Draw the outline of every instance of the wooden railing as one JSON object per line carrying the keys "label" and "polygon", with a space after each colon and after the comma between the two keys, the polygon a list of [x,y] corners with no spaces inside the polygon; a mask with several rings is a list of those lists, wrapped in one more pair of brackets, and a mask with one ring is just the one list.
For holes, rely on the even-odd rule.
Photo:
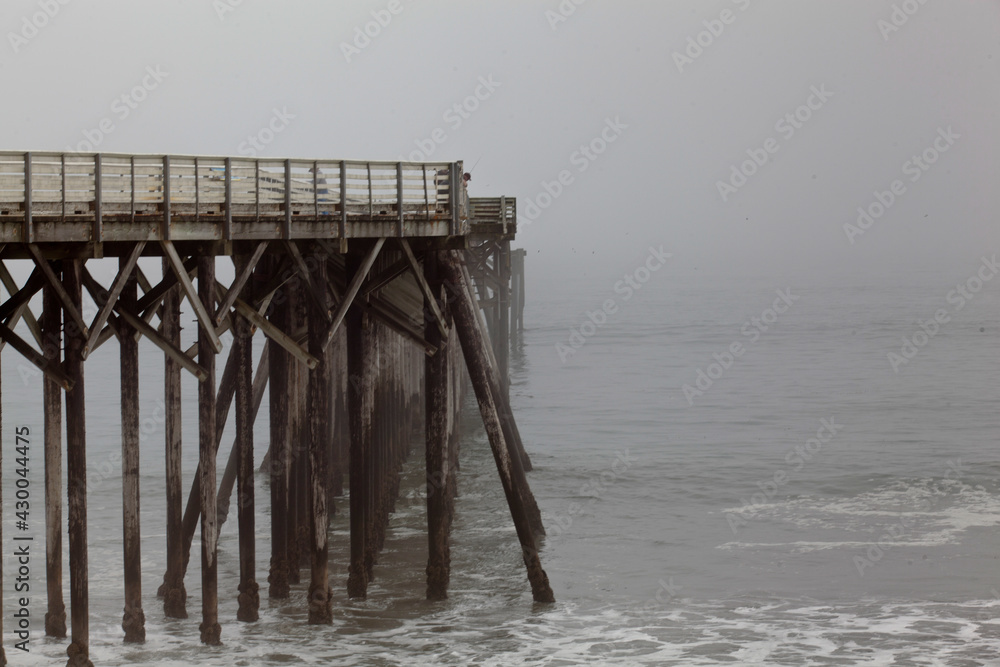
{"label": "wooden railing", "polygon": [[23,225],[23,242],[34,242],[37,222],[92,222],[92,241],[124,240],[120,223],[114,239],[105,236],[104,222],[158,222],[163,237],[169,240],[173,222],[218,222],[222,239],[239,238],[233,229],[234,221],[279,223],[280,236],[291,238],[293,221],[338,222],[342,236],[351,222],[397,222],[397,234],[403,236],[405,222],[446,222],[448,235],[461,234],[463,222],[469,218],[469,204],[462,175],[462,163],[409,163],[154,155],[0,152],[0,223],[18,221]]}
{"label": "wooden railing", "polygon": [[[493,233],[512,234],[516,231],[516,197],[497,197],[495,198],[470,198],[469,203],[469,215],[474,231],[489,231]],[[498,230],[493,226],[499,226]]]}

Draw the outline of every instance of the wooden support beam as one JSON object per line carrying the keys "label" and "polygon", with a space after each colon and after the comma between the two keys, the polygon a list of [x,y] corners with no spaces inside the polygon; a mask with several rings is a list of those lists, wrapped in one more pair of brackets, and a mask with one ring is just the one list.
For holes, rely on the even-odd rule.
{"label": "wooden support beam", "polygon": [[41,354],[34,349],[11,329],[6,325],[0,322],[0,339],[9,344],[28,361],[35,366],[64,389],[72,388],[73,381],[72,376],[63,372],[59,365],[48,360]]}
{"label": "wooden support beam", "polygon": [[[335,314],[324,337],[323,350],[327,349],[360,289],[385,242],[385,238],[378,238],[365,257],[358,269],[353,275],[346,292],[339,303]],[[325,276],[326,266],[324,261],[323,270]]]}
{"label": "wooden support beam", "polygon": [[[140,334],[148,339],[187,370],[197,377],[201,383],[209,378],[208,370],[198,364],[177,347],[160,335],[158,331],[131,312],[119,302],[115,304],[114,310],[123,322]],[[87,270],[83,268],[83,280],[92,298],[101,306],[105,303],[104,291]],[[109,325],[113,327],[119,326],[117,320],[109,318]]]}
{"label": "wooden support beam", "polygon": [[[309,485],[308,489],[309,523],[311,538],[311,576],[308,600],[309,624],[332,624],[332,591],[329,584],[328,565],[328,496],[327,492],[329,463],[328,448],[332,434],[329,409],[329,389],[332,357],[327,338],[329,303],[325,303],[308,309],[308,336],[310,353],[320,359],[320,363],[309,371],[307,399],[309,461]],[[327,284],[327,270],[325,257],[317,254],[312,257],[318,265],[314,277],[319,286]],[[321,293],[324,298],[327,292],[324,288]]]}
{"label": "wooden support beam", "polygon": [[329,310],[329,300],[327,296],[327,285],[319,283],[315,278],[315,268],[311,270],[294,241],[286,240],[284,245],[293,262],[294,266],[303,282],[307,292],[313,300],[315,306],[323,308],[325,303],[327,309],[322,316],[329,322],[331,316]]}
{"label": "wooden support beam", "polygon": [[[170,570],[173,562],[168,563],[168,568],[161,591],[165,589],[168,579],[179,578],[182,584],[188,566],[193,538],[198,526],[202,505],[201,479],[202,479],[200,460],[197,466],[181,521],[180,533],[181,537],[181,557],[179,574]],[[230,350],[215,401],[215,444],[216,454],[219,447],[235,392],[237,364],[237,355]]]}
{"label": "wooden support beam", "polygon": [[[429,342],[437,346],[436,354],[425,356],[425,455],[428,533],[427,600],[446,600],[450,579],[450,529],[453,500],[447,492],[449,488],[450,462],[448,455],[449,437],[449,424],[448,399],[450,371],[449,367],[450,351],[447,345],[448,339],[435,324],[427,321],[425,334]],[[436,301],[441,291],[441,282],[438,276],[436,250],[425,266],[431,294],[429,299]]]}
{"label": "wooden support beam", "polygon": [[[43,381],[45,521],[46,527],[46,571],[47,609],[45,615],[45,635],[61,639],[67,637],[66,612],[62,589],[63,575],[62,520],[62,390],[58,383],[46,376]],[[43,293],[43,310],[41,319],[43,344],[42,351],[49,364],[59,364],[62,347],[62,313],[59,300],[51,288],[44,288]]]}
{"label": "wooden support beam", "polygon": [[[219,485],[217,500],[218,508],[217,512],[220,531],[227,520],[232,493],[239,473],[240,457],[240,452],[235,441],[234,442],[225,470]],[[251,423],[255,423],[263,397],[264,391],[268,385],[269,371],[269,354],[270,342],[265,340],[258,365],[253,379],[252,390]]]}
{"label": "wooden support beam", "polygon": [[[289,369],[289,420],[288,424],[289,468],[288,504],[285,525],[288,554],[289,582],[294,585],[301,582],[301,567],[309,563],[308,515],[306,493],[308,457],[308,444],[304,429],[307,375],[303,364],[291,361]],[[290,310],[290,332],[306,328],[306,298],[300,285],[294,284],[285,291]]]}
{"label": "wooden support beam", "polygon": [[[239,296],[247,282],[253,274],[254,269],[263,255],[269,244],[268,240],[257,244],[252,255],[241,267],[215,314],[215,326],[220,326],[232,307],[235,300]],[[256,300],[250,298],[251,304]]]}
{"label": "wooden support beam", "polygon": [[[213,319],[198,296],[180,257],[171,241],[161,241],[160,243],[175,275],[180,283],[197,317],[201,329],[205,334],[213,350],[217,354],[222,352],[222,344],[214,328]],[[204,265],[199,257],[199,281],[201,281],[200,272]],[[214,294],[211,299],[214,303]]]}
{"label": "wooden support beam", "polygon": [[[86,339],[83,332],[66,330],[65,367],[71,388],[65,392],[66,411],[67,493],[70,587],[71,643],[67,650],[69,667],[93,667],[89,657],[89,595],[87,529],[87,477],[84,368],[82,352]],[[63,261],[63,281],[72,309],[79,313],[82,303],[82,282],[83,260],[76,259]],[[72,317],[64,307],[64,321]]]}
{"label": "wooden support beam", "polygon": [[[234,341],[232,350],[236,360],[235,400],[236,406],[236,442],[233,448],[238,451],[238,508],[240,576],[237,619],[246,622],[258,621],[259,615],[259,588],[255,576],[255,527],[253,443],[252,376],[252,330],[249,322],[245,317],[235,316],[233,324]],[[235,257],[244,284],[249,277],[254,258]],[[241,287],[234,287],[233,291],[238,292]],[[260,253],[254,253],[259,260]]]}
{"label": "wooden support beam", "polygon": [[429,310],[433,314],[441,336],[445,338],[449,335],[444,318],[438,305],[437,300],[433,294],[431,289],[411,248],[409,242],[405,239],[399,239],[399,243],[410,266],[410,269],[414,276],[424,298],[425,308]]}
{"label": "wooden support beam", "polygon": [[366,309],[371,318],[376,319],[424,350],[425,354],[433,354],[437,348],[426,340],[421,332],[413,329],[407,318],[390,304],[381,302],[377,299],[371,299],[368,304]]}
{"label": "wooden support beam", "polygon": [[56,276],[49,262],[44,258],[36,245],[29,243],[26,247],[33,260],[47,282],[52,288],[62,304],[67,316],[66,326],[75,325],[84,337],[88,337],[88,328],[81,315],[81,308],[76,306],[62,283]]}
{"label": "wooden support beam", "polygon": [[[199,452],[201,513],[202,622],[199,627],[202,642],[209,645],[221,645],[221,627],[218,622],[218,578],[216,504],[216,414],[215,357],[221,346],[210,322],[208,313],[213,312],[215,300],[215,257],[200,257],[198,272],[199,289],[195,299],[200,305],[199,319],[202,325],[199,330],[199,364],[208,371],[208,379],[199,384]],[[179,259],[174,251],[173,267],[183,285],[187,276],[180,267]],[[165,242],[166,246],[173,250],[172,244]]]}
{"label": "wooden support beam", "polygon": [[[270,375],[269,386],[270,442],[270,496],[272,517],[286,517],[288,510],[289,427],[289,375],[290,355],[284,347],[271,344],[268,350]],[[284,522],[271,520],[271,552],[268,595],[272,599],[283,599],[289,597],[290,589],[288,577],[289,567]],[[280,329],[289,329],[291,322],[288,299],[279,299],[273,308],[270,323]],[[277,262],[272,257],[268,262],[277,268]]]}
{"label": "wooden support beam", "polygon": [[[252,307],[242,300],[237,298],[233,304],[237,313],[259,329],[269,338],[292,354],[296,358],[303,362],[311,369],[317,365],[318,359],[305,350],[290,336],[265,318]],[[228,296],[228,291],[217,285],[217,290],[222,297]]]}
{"label": "wooden support beam", "polygon": [[496,347],[501,386],[505,399],[509,405],[510,398],[509,383],[510,327],[510,301],[511,287],[510,240],[499,241],[498,255],[500,284],[498,294],[498,323]]}
{"label": "wooden support beam", "polygon": [[[373,334],[369,320],[362,303],[354,302],[348,312],[346,324],[349,383],[348,396],[348,407],[350,427],[350,560],[347,586],[349,597],[353,599],[366,599],[369,579],[364,558],[368,550],[368,529],[369,515],[367,503],[370,491],[366,483],[367,461],[371,444],[375,377],[377,372]],[[347,271],[352,277],[360,271],[362,262],[356,257],[347,255]]]}
{"label": "wooden support beam", "polygon": [[23,287],[15,292],[5,279],[4,283],[11,296],[0,307],[0,320],[7,321],[19,308],[28,303],[35,294],[42,288],[46,281],[40,270],[36,267],[30,275]]}
{"label": "wooden support beam", "polygon": [[[501,413],[502,422],[505,430],[505,437],[509,445],[515,450],[524,470],[531,471],[532,467],[530,458],[525,449],[515,422],[506,392],[498,385],[494,391]],[[533,499],[529,499],[528,504],[535,530],[538,534],[545,535],[541,521],[541,516]],[[494,355],[492,346],[487,345],[487,358],[492,370],[491,377],[499,377],[499,365]],[[462,262],[461,271],[465,281],[465,291],[471,300],[473,298],[472,285],[467,268]],[[485,331],[486,324],[485,317],[481,309],[475,309],[476,318]]]}
{"label": "wooden support beam", "polygon": [[[83,351],[85,360],[89,354],[90,350],[96,343],[120,295],[128,282],[137,281],[136,277],[133,275],[136,264],[145,246],[145,242],[138,242],[127,258],[123,258],[119,272],[105,301],[90,327],[88,339]],[[135,310],[135,299],[131,299],[129,310]]]}
{"label": "wooden support beam", "polygon": [[[45,348],[41,328],[28,307],[28,300],[25,300],[13,313],[7,323],[11,329],[15,329],[20,317],[22,317],[36,341],[41,348]],[[19,291],[15,281],[1,261],[0,264],[0,281],[11,295],[15,294]],[[0,349],[1,351],[5,343],[0,340]]]}
{"label": "wooden support beam", "polygon": [[[3,605],[3,558],[0,558],[0,637],[3,637],[3,618],[4,614]],[[0,516],[2,516],[3,509],[2,476],[2,447],[0,447]],[[5,666],[7,663],[5,651],[2,640],[0,642],[0,666]],[[2,389],[0,389],[0,432],[2,432],[3,425],[2,420]],[[0,544],[3,544],[2,532],[2,522],[0,522]]]}
{"label": "wooden support beam", "polygon": [[[497,378],[489,378],[493,372],[488,356],[488,346],[475,313],[475,307],[470,295],[466,291],[460,290],[459,298],[454,302],[452,309],[455,325],[459,335],[466,364],[469,371],[491,447],[522,549],[523,556],[535,602],[554,602],[554,597],[546,575],[540,563],[532,524],[524,503],[524,496],[530,492],[525,478],[517,479],[516,472],[519,462],[511,457],[504,435],[494,395]],[[461,286],[465,286],[465,278],[462,273],[460,259],[453,251],[441,258],[439,265],[444,279]]]}
{"label": "wooden support beam", "polygon": [[[187,619],[186,602],[187,595],[184,584],[185,560],[185,541],[182,535],[182,496],[183,492],[182,463],[181,364],[173,357],[165,354],[165,376],[164,383],[166,499],[166,545],[167,567],[163,582],[158,593],[164,600],[164,614],[169,618]],[[180,346],[180,299],[179,288],[175,287],[165,291],[161,319],[163,327],[163,338],[176,348]],[[169,259],[163,258],[163,269],[165,276],[169,270]]]}
{"label": "wooden support beam", "polygon": [[[167,267],[164,271],[162,280],[154,286],[144,290],[144,294],[138,301],[135,312],[140,312],[145,316],[152,309],[157,309],[167,293],[180,283],[167,257]],[[183,270],[189,279],[197,274],[197,257],[191,257],[183,263]]]}
{"label": "wooden support beam", "polygon": [[377,274],[370,277],[365,284],[362,295],[367,296],[385,287],[408,271],[410,264],[406,257],[402,257],[388,267]]}
{"label": "wooden support beam", "polygon": [[[139,351],[132,327],[128,323],[120,324],[121,401],[122,472],[124,579],[124,591],[125,605],[122,625],[126,643],[141,643],[145,641],[145,618],[142,606],[139,467],[139,428],[140,424],[139,405]],[[119,276],[109,298],[117,301],[120,294],[121,308],[129,310],[134,309],[138,297],[135,263],[138,256],[134,251],[130,256],[121,258]],[[136,244],[140,251],[143,244]],[[111,314],[107,311],[104,318]],[[93,330],[99,332],[99,327]]]}

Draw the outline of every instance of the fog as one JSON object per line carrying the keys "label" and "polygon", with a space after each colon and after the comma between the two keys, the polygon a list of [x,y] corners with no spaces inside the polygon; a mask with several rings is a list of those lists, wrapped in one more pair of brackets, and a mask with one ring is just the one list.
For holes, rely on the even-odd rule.
{"label": "fog", "polygon": [[[964,272],[995,247],[999,135],[994,121],[1000,98],[1000,7],[996,3],[850,0],[770,3],[753,0],[645,2],[413,1],[345,3],[208,0],[165,3],[7,0],[0,65],[5,93],[0,145],[9,150],[67,150],[320,158],[466,160],[473,196],[517,196],[522,223],[516,244],[528,248],[532,289],[587,273],[612,276],[637,265],[654,245],[673,254],[674,267],[719,275],[806,273],[824,281],[860,275],[869,281],[934,266]],[[859,210],[885,211],[858,228]],[[933,164],[909,162],[926,151]]]}

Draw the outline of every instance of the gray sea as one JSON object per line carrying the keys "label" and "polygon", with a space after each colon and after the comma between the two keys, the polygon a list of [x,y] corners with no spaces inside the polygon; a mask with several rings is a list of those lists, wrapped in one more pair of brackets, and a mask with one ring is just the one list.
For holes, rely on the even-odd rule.
{"label": "gray sea", "polygon": [[[220,546],[221,648],[198,644],[199,574],[197,557],[187,577],[189,620],[166,620],[155,594],[165,567],[161,354],[143,343],[142,544],[148,641],[142,648],[122,645],[121,514],[117,353],[112,342],[87,363],[92,657],[96,665],[938,665],[1000,665],[1000,388],[1000,280],[987,281],[980,257],[970,257],[968,265],[874,280],[781,275],[729,279],[666,266],[629,293],[611,272],[543,287],[529,277],[526,329],[514,344],[511,366],[514,411],[536,469],[528,475],[549,527],[541,555],[558,601],[553,605],[533,605],[514,532],[475,405],[468,401],[452,552],[451,599],[433,604],[423,600],[426,549],[421,440],[418,432],[368,601],[346,600],[347,502],[339,500],[331,538],[335,618],[332,627],[306,625],[306,583],[295,588],[291,600],[262,601],[261,621],[249,625],[235,621],[238,566],[234,517],[224,527]],[[41,467],[41,379],[6,349],[3,364],[5,643],[11,665],[62,665],[66,642],[43,638],[44,580]],[[31,580],[32,632],[27,653],[14,649],[12,535],[35,535]],[[18,425],[31,430],[33,512],[28,532],[14,528],[13,432]],[[190,481],[196,460],[195,383],[185,378],[185,474]],[[258,582],[266,583],[270,516],[264,502],[258,506]],[[266,409],[256,429],[258,461],[267,447]],[[266,479],[258,477],[257,498],[267,498]]]}

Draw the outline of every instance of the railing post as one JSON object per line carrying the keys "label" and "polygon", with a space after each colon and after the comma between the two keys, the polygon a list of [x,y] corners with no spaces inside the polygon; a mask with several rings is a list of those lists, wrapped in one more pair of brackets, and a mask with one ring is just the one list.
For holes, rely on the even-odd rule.
{"label": "railing post", "polygon": [[170,160],[169,156],[163,156],[162,178],[163,182],[163,227],[162,236],[164,240],[170,240],[170,226],[171,222],[170,199]]}
{"label": "railing post", "polygon": [[95,217],[93,231],[93,243],[103,243],[102,190],[102,161],[101,154],[97,153],[94,157],[95,204]]}
{"label": "railing post", "polygon": [[66,167],[66,156],[64,152],[61,156],[61,221],[65,223],[66,213],[66,206],[67,202],[66,195],[67,184]]}
{"label": "railing post", "polygon": [[196,156],[194,159],[194,176],[195,198],[195,221],[200,222],[200,198],[199,175],[199,161]]}
{"label": "railing post", "polygon": [[339,236],[342,241],[346,240],[347,217],[346,170],[346,161],[340,161],[340,188],[341,210]]}
{"label": "railing post", "polygon": [[284,164],[285,174],[284,172],[285,194],[285,216],[283,233],[283,237],[286,241],[291,239],[291,224],[292,220],[291,199],[291,163],[290,159],[286,159]]}
{"label": "railing post", "polygon": [[459,219],[457,183],[459,178],[457,166],[457,163],[451,163],[449,170],[449,204],[451,208],[451,213],[450,236],[458,236]]}
{"label": "railing post", "polygon": [[232,160],[228,156],[225,160],[225,200],[224,223],[224,238],[229,242],[232,238]]}
{"label": "railing post", "polygon": [[32,154],[26,151],[24,159],[24,186],[25,190],[24,201],[24,238],[26,243],[34,243],[34,234],[32,218]]}
{"label": "railing post", "polygon": [[133,155],[130,159],[130,187],[131,191],[130,202],[131,222],[134,223],[136,215],[136,202],[135,179],[135,158]]}
{"label": "railing post", "polygon": [[319,201],[318,190],[318,162],[314,161],[312,166],[313,182],[314,204],[314,216],[318,221],[319,217],[319,209],[318,205]]}
{"label": "railing post", "polygon": [[397,237],[402,238],[404,235],[404,208],[403,175],[402,162],[397,162],[396,168],[397,188],[397,204],[398,210]]}

